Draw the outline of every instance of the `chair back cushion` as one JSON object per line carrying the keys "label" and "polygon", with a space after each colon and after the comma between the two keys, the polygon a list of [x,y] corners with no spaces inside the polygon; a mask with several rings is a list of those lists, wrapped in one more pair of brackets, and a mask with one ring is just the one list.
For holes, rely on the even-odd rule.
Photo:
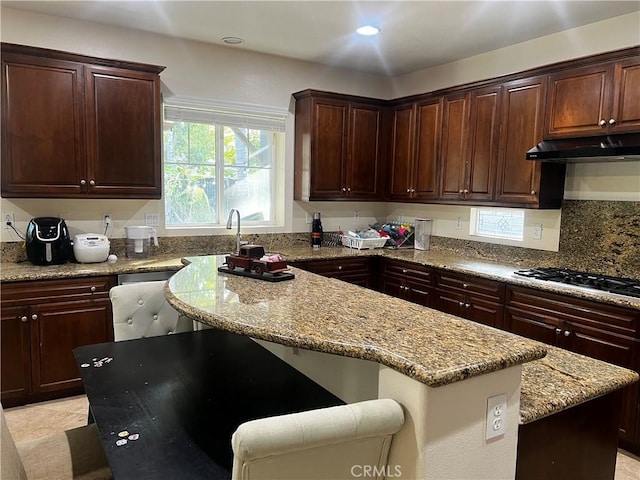
{"label": "chair back cushion", "polygon": [[165,281],[152,281],[121,285],[114,287],[110,290],[110,297],[112,304],[114,332],[115,341],[134,339],[189,331],[193,331],[193,321],[177,312],[166,300],[164,292]]}
{"label": "chair back cushion", "polygon": [[277,479],[281,480],[336,479],[352,479],[357,477],[383,479],[392,467],[386,465],[393,434],[401,428],[404,422],[404,414],[401,406],[392,399],[378,399],[369,401],[255,420],[240,425],[232,437],[232,447],[234,454],[232,480]]}

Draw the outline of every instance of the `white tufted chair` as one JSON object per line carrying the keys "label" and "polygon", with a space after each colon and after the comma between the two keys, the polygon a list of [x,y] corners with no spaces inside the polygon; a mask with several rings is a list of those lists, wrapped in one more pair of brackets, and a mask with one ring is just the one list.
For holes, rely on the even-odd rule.
{"label": "white tufted chair", "polygon": [[190,331],[194,329],[192,320],[180,314],[170,306],[165,297],[164,286],[166,282],[163,280],[120,285],[112,288],[109,295],[112,303],[114,334],[114,340],[118,341]]}
{"label": "white tufted chair", "polygon": [[386,464],[393,435],[404,425],[404,416],[402,407],[392,399],[377,399],[357,403],[254,420],[241,424],[232,437],[233,461],[232,480],[333,480],[361,478],[384,479],[387,474],[391,477],[399,475],[398,467]]}

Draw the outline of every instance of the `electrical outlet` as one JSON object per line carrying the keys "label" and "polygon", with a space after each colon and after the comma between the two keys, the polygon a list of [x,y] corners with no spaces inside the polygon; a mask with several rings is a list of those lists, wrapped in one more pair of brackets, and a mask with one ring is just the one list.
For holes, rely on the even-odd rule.
{"label": "electrical outlet", "polygon": [[358,221],[360,220],[359,212],[358,210],[354,210],[353,215],[353,220],[357,222]]}
{"label": "electrical outlet", "polygon": [[107,227],[111,225],[112,221],[110,214],[106,213],[104,213],[103,216],[103,226]]}
{"label": "electrical outlet", "polygon": [[487,401],[486,424],[486,432],[485,439],[488,440],[499,436],[504,435],[506,427],[507,399],[506,394],[502,394],[493,397],[489,397]]}
{"label": "electrical outlet", "polygon": [[7,229],[12,228],[8,225],[13,225],[15,228],[15,214],[12,212],[4,212],[3,215],[4,228]]}
{"label": "electrical outlet", "polygon": [[536,240],[541,240],[542,236],[542,232],[543,228],[542,224],[534,224],[533,227],[532,238]]}
{"label": "electrical outlet", "polygon": [[457,218],[456,225],[456,229],[460,230],[461,228],[462,230],[462,220],[461,216],[458,216]]}
{"label": "electrical outlet", "polygon": [[145,216],[145,223],[147,226],[158,227],[159,225],[159,214],[155,213],[146,213]]}

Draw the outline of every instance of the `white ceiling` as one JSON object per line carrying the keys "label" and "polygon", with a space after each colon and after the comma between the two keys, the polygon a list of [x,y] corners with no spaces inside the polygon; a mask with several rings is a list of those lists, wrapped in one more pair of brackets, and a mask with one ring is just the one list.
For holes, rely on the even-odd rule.
{"label": "white ceiling", "polygon": [[[179,1],[173,0],[103,1],[2,1],[2,6],[132,28],[239,49],[287,57],[317,63],[392,76],[411,72],[475,55],[575,27],[640,10],[640,1],[451,1],[254,1]],[[361,37],[355,33],[355,28],[366,22],[381,27],[381,33],[376,37]],[[228,36],[244,38],[242,45],[228,46],[220,40]]]}

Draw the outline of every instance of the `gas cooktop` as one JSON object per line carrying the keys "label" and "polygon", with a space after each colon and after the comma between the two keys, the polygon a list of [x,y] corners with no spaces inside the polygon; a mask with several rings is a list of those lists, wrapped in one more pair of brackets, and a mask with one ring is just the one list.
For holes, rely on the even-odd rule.
{"label": "gas cooktop", "polygon": [[515,272],[516,275],[584,287],[612,293],[640,298],[640,280],[602,275],[559,268],[533,268],[535,269],[520,270]]}

